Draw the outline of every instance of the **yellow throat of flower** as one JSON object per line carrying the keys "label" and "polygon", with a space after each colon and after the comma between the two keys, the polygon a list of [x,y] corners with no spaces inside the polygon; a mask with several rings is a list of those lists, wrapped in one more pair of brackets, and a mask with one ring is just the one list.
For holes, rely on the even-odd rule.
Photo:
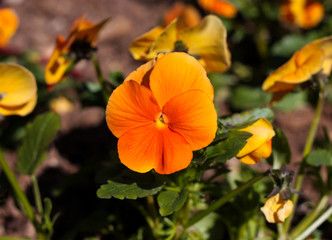
{"label": "yellow throat of flower", "polygon": [[156,121],[156,125],[158,129],[162,129],[166,127],[167,125],[167,120],[166,116],[161,113],[160,114],[157,118]]}

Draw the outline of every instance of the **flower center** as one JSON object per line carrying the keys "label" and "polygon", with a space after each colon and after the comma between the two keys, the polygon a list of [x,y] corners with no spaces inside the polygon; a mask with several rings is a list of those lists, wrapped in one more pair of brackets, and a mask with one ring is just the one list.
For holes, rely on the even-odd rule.
{"label": "flower center", "polygon": [[165,128],[167,125],[167,120],[166,116],[161,113],[157,118],[156,120],[156,124],[157,128],[162,129],[160,128]]}
{"label": "flower center", "polygon": [[1,100],[6,97],[7,93],[0,93],[0,100]]}

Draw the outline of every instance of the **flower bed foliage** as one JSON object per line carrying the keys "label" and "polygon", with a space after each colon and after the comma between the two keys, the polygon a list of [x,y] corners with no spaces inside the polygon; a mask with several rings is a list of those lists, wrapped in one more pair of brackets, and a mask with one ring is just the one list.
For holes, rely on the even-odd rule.
{"label": "flower bed foliage", "polygon": [[[332,35],[332,5],[329,1],[307,0],[264,1],[258,2],[243,0],[176,1],[165,11],[161,23],[132,41],[128,49],[134,59],[142,61],[142,65],[126,76],[112,68],[107,74],[101,70],[98,55],[98,36],[113,18],[102,19],[97,23],[91,22],[88,15],[83,15],[74,22],[69,33],[56,37],[54,51],[46,64],[36,63],[28,51],[14,55],[5,51],[13,37],[21,19],[12,8],[0,9],[0,47],[4,50],[0,58],[0,198],[3,205],[13,197],[22,216],[33,225],[35,239],[264,239],[326,239],[326,228],[331,220],[332,210],[329,200],[332,188],[332,150],[330,132],[324,128],[324,137],[315,142],[324,103],[331,103]],[[301,163],[291,168],[292,156],[287,138],[282,129],[274,124],[275,111],[294,111],[303,104],[311,104],[315,111],[305,142]],[[61,119],[74,110],[73,92],[82,110],[92,106],[104,109],[103,124],[91,132],[80,129],[79,138],[88,140],[93,147],[77,145],[77,141],[62,141]],[[49,154],[52,148],[69,150],[80,163],[77,171],[63,177],[59,183],[47,185],[47,180],[52,174],[39,177],[38,172],[50,159]],[[83,60],[89,61],[97,74],[94,80],[78,81],[73,73],[77,64]],[[301,198],[306,189],[304,178],[311,179],[319,194],[318,201]],[[17,177],[27,176],[31,192],[23,191]],[[0,239],[27,239],[25,234],[0,237]],[[10,152],[15,156],[15,168],[7,163]],[[229,106],[229,114],[220,114],[220,104]],[[299,209],[305,199],[307,206],[304,217]]]}

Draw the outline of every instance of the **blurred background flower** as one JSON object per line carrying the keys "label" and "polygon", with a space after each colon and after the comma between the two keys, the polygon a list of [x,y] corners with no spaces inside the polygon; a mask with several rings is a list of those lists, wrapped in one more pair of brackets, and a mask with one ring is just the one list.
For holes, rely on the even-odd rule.
{"label": "blurred background flower", "polygon": [[37,88],[36,81],[33,75],[30,71],[23,67],[15,64],[4,63],[0,63],[0,76],[1,74],[0,83],[0,115],[5,116],[13,115],[17,115],[24,116],[30,113],[34,108],[36,104],[37,100]]}
{"label": "blurred background flower", "polygon": [[0,47],[3,47],[7,45],[11,38],[13,36],[17,29],[19,24],[19,19],[16,13],[13,9],[9,8],[3,8],[5,9],[0,9]]}

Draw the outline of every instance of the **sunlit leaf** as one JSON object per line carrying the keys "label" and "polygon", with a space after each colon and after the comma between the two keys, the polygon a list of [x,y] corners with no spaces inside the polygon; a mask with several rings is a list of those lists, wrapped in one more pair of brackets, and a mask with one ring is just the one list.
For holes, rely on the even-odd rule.
{"label": "sunlit leaf", "polygon": [[246,111],[236,114],[234,114],[228,117],[221,118],[220,121],[223,125],[228,126],[234,127],[241,128],[250,124],[259,118],[265,118],[269,120],[269,121],[273,121],[274,117],[274,114],[272,110],[268,108],[256,108],[250,111]]}
{"label": "sunlit leaf", "polygon": [[182,208],[188,197],[188,192],[185,188],[180,191],[174,190],[167,190],[160,193],[157,198],[158,202],[160,208],[159,211],[162,216],[167,216],[177,211]]}
{"label": "sunlit leaf", "polygon": [[250,133],[241,131],[231,130],[229,132],[221,134],[225,137],[222,140],[215,145],[211,146],[206,149],[206,157],[214,162],[225,162],[235,156],[246,144],[246,139],[250,137],[251,135]]}
{"label": "sunlit leaf", "polygon": [[141,198],[158,193],[162,189],[163,185],[162,179],[157,177],[157,176],[150,173],[142,174],[127,171],[124,173],[119,175],[113,179],[107,181],[107,184],[102,185],[97,191],[97,196],[100,198],[104,198],[109,199],[113,197],[115,198],[122,199],[126,198],[129,199],[134,199]]}
{"label": "sunlit leaf", "polygon": [[26,131],[26,135],[23,141],[23,143],[18,152],[18,159],[17,166],[20,173],[25,174],[32,175],[39,166],[45,159],[47,154],[46,148],[50,145],[60,127],[60,117],[53,113],[45,113],[35,118],[32,122],[27,125]]}

